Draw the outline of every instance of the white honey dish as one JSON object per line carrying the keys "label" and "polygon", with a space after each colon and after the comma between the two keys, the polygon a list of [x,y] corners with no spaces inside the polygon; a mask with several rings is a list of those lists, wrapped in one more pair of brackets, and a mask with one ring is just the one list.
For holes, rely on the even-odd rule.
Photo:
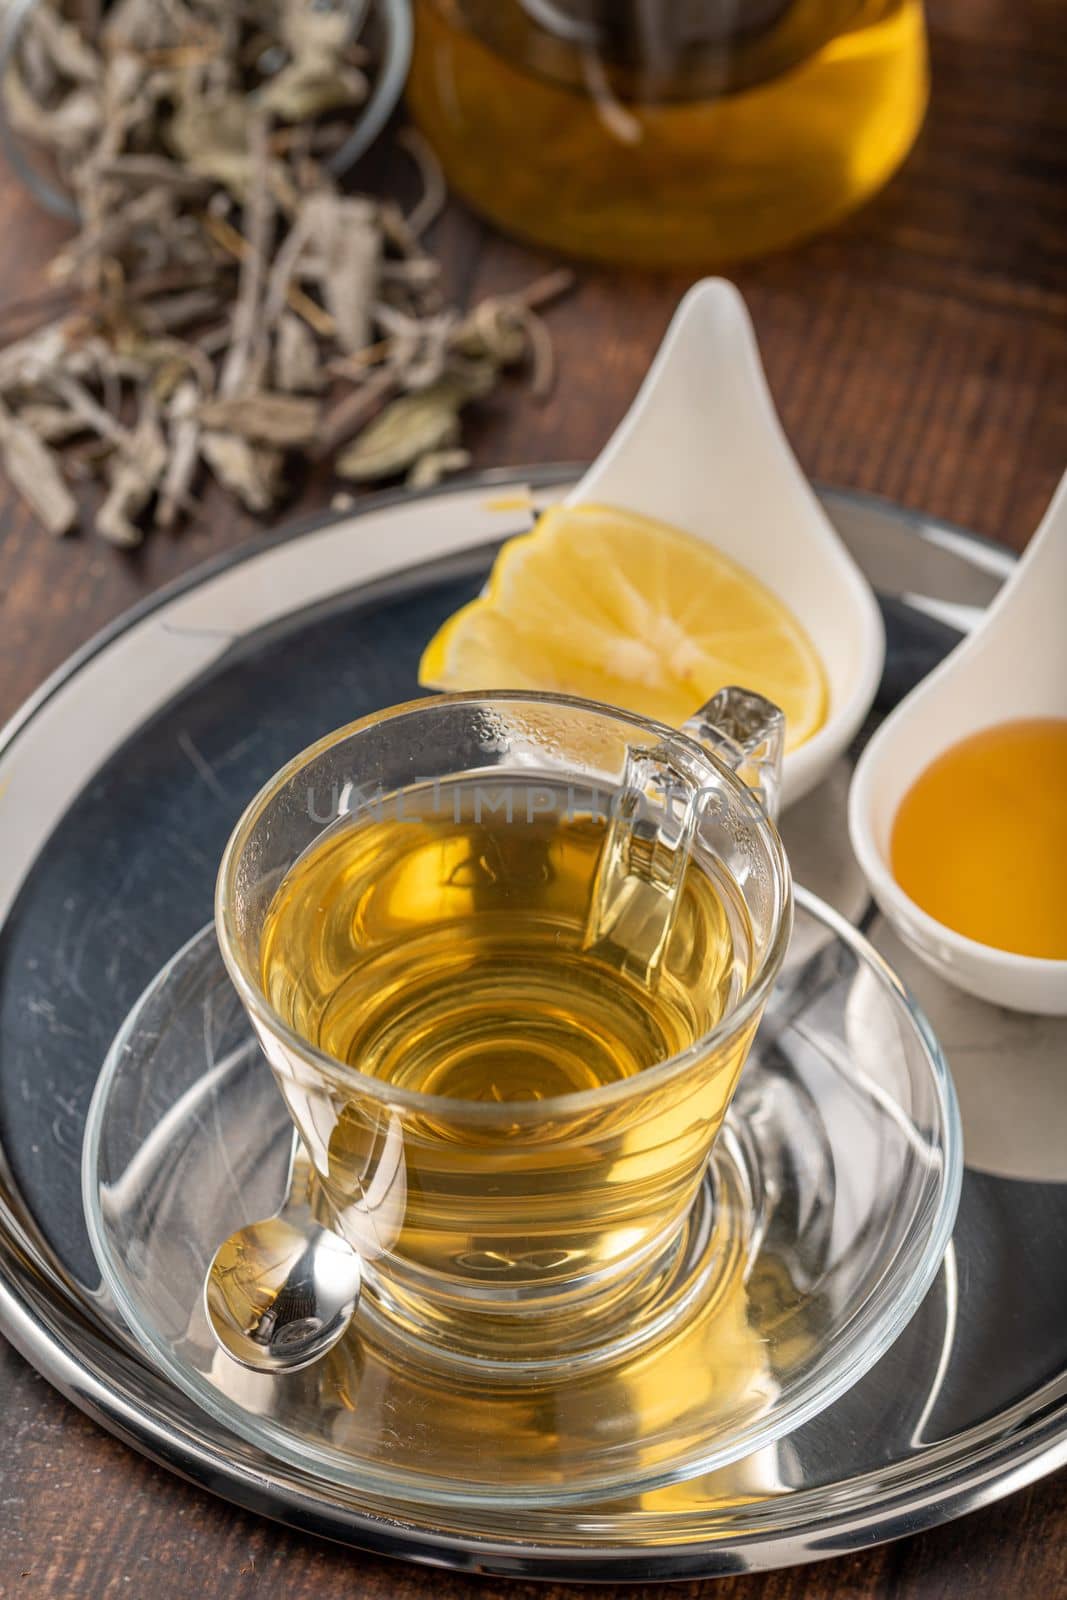
{"label": "white honey dish", "polygon": [[[892,824],[906,791],[937,756],[967,736],[1000,723],[1024,718],[1067,717],[1067,479],[1065,475],[1023,557],[980,625],[889,716],[865,750],[855,772],[849,800],[849,827],[853,848],[879,907],[902,939],[943,978],[981,999],[1020,1011],[1067,1016],[1067,960],[1045,959],[998,950],[950,930],[919,907],[896,882],[889,865]],[[1020,780],[1041,782],[1038,775]]]}
{"label": "white honey dish", "polygon": [[828,714],[821,729],[784,757],[783,805],[799,799],[824,777],[860,728],[876,693],[884,661],[884,629],[874,593],[827,518],[786,439],[767,386],[749,313],[737,288],[723,279],[707,279],[695,285],[682,301],[629,412],[566,503],[595,502],[625,508],[674,525],[709,542],[750,571],[788,607],[805,628],[821,658],[828,680]]}

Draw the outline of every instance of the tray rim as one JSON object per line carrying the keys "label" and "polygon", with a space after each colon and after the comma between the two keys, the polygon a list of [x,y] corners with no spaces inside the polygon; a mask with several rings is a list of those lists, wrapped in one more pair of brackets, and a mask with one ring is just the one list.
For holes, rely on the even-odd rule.
{"label": "tray rim", "polygon": [[[650,1547],[602,1544],[594,1547],[440,1532],[325,1499],[297,1474],[280,1484],[278,1463],[271,1474],[207,1436],[197,1413],[190,1423],[176,1413],[166,1380],[92,1315],[92,1311],[51,1266],[20,1219],[3,1203],[0,1207],[0,1329],[25,1359],[64,1395],[111,1432],[161,1465],[239,1505],[307,1531],[386,1554],[463,1570],[514,1576],[630,1580],[710,1576],[822,1559],[919,1530],[988,1504],[1067,1462],[1067,1397],[1054,1382],[1045,1408],[1037,1390],[1011,1412],[1026,1410],[1032,1419],[974,1452],[947,1488],[940,1459],[920,1481],[872,1485],[878,1508],[830,1512],[802,1526]],[[39,712],[83,667],[139,621],[219,573],[324,526],[410,502],[483,487],[555,488],[578,477],[580,465],[562,464],[538,467],[504,467],[459,479],[416,496],[403,489],[376,494],[345,511],[326,510],[289,523],[219,554],[145,597],[105,626],[52,673],[0,731],[1,756]],[[985,569],[1006,577],[1016,558],[1005,546],[864,492],[819,488],[825,502],[877,513],[931,543],[939,536],[983,551]],[[161,1391],[147,1400],[145,1376]]]}

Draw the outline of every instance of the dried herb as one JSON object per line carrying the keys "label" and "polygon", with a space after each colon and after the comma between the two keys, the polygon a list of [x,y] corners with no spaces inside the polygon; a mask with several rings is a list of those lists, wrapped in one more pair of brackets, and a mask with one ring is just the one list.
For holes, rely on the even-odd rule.
{"label": "dried herb", "polygon": [[199,409],[199,420],[204,426],[234,433],[251,440],[283,447],[308,446],[314,441],[321,409],[316,401],[299,396],[259,391],[249,394],[207,401]]}
{"label": "dried herb", "polygon": [[334,454],[338,447],[357,435],[383,407],[386,401],[397,391],[397,380],[389,369],[378,369],[366,377],[359,387],[350,389],[334,402],[324,416],[314,454],[317,459],[324,459]]}
{"label": "dried herb", "polygon": [[262,448],[258,449],[242,438],[226,432],[204,431],[200,439],[200,452],[218,481],[238,497],[248,510],[259,513],[269,510],[277,498],[283,458],[279,452]]}
{"label": "dried herb", "polygon": [[325,303],[334,321],[337,338],[343,349],[352,353],[363,348],[370,337],[382,249],[382,238],[376,203],[365,197],[339,197],[323,193],[311,197],[305,204],[309,214],[309,241],[317,254],[317,273]]}
{"label": "dried herb", "polygon": [[361,484],[399,475],[422,487],[470,464],[460,441],[466,408],[492,391],[506,370],[527,368],[535,393],[545,393],[553,377],[552,346],[539,309],[571,287],[570,273],[555,273],[515,294],[492,296],[466,311],[446,303],[439,264],[422,241],[446,202],[444,179],[426,140],[409,128],[398,133],[422,191],[406,214],[393,198],[343,193],[325,163],[348,135],[377,70],[362,6],[300,0],[115,0],[102,10],[70,0],[39,0],[25,20],[4,88],[7,115],[18,133],[44,147],[78,206],[79,229],[53,261],[42,293],[0,309],[0,460],[12,484],[53,534],[73,528],[77,507],[67,483],[96,477],[104,487],[94,526],[119,546],[138,543],[147,520],[172,529],[194,508],[202,469],[257,515],[270,512],[287,489],[286,467],[298,458],[333,459],[338,475]]}
{"label": "dried herb", "polygon": [[167,467],[167,452],[156,406],[151,400],[147,400],[136,428],[131,435],[129,448],[112,460],[108,492],[96,515],[95,524],[96,532],[113,544],[129,548],[140,543],[144,534],[133,520],[144,508],[155,492]]}
{"label": "dried herb", "polygon": [[277,320],[274,348],[274,380],[279,390],[291,392],[319,392],[325,387],[327,380],[326,374],[320,363],[316,341],[307,324],[292,312],[286,311]]}
{"label": "dried herb", "polygon": [[192,485],[198,465],[201,424],[198,416],[199,390],[195,381],[187,378],[178,384],[170,398],[167,414],[169,459],[161,482],[155,516],[156,524],[166,528],[172,527],[181,512],[190,502]]}
{"label": "dried herb", "polygon": [[289,61],[259,93],[260,107],[294,123],[338,109],[357,106],[365,100],[369,91],[368,79],[357,63],[347,58],[351,16],[346,5],[330,10],[301,5],[298,0],[283,3],[280,28],[282,42],[289,52]]}
{"label": "dried herb", "polygon": [[59,471],[52,453],[26,423],[12,416],[5,406],[0,405],[0,456],[10,481],[51,535],[61,535],[69,531],[77,518],[77,506]]}
{"label": "dried herb", "polygon": [[461,434],[460,411],[472,400],[490,392],[495,373],[487,365],[466,375],[449,374],[426,388],[396,398],[364,430],[358,439],[338,456],[335,469],[344,478],[365,482],[412,471],[425,456],[436,456],[457,444]]}
{"label": "dried herb", "polygon": [[471,464],[471,453],[461,448],[453,448],[426,452],[414,462],[407,476],[409,486],[416,489],[423,489],[435,486],[447,475],[464,470]]}

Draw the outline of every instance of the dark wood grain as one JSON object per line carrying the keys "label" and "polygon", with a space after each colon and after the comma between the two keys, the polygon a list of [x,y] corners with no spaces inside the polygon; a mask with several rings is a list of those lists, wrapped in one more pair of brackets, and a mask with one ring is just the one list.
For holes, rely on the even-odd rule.
{"label": "dark wood grain", "polygon": [[[926,128],[908,165],[882,195],[844,226],[801,249],[735,273],[752,307],[774,395],[805,468],[823,480],[870,489],[1022,547],[1067,460],[1067,37],[1060,0],[932,0],[934,100]],[[0,1351],[4,1425],[0,1467],[0,1596],[183,1599],[190,1594],[417,1600],[464,1596],[558,1599],[572,1590],[451,1577],[340,1551],[242,1514],[145,1463],[86,1421],[4,1346]],[[78,644],[130,602],[208,555],[256,535],[255,523],[209,494],[196,524],[177,537],[156,536],[134,555],[121,555],[83,536],[51,544],[9,496],[0,501],[0,716],[8,713]],[[855,1557],[775,1575],[725,1580],[713,1590],[720,1599],[955,1600],[1019,1595],[1046,1600],[1067,1593],[1067,1485],[1060,1477],[948,1527]],[[687,279],[594,270],[554,317],[563,379],[549,404],[537,407],[518,385],[478,417],[471,437],[478,465],[583,458],[594,453],[626,406]],[[457,294],[516,286],[547,265],[546,258],[494,236],[457,204],[442,219],[436,241]],[[0,283],[5,301],[31,291],[62,232],[0,173]],[[321,476],[301,485],[294,511],[324,503],[332,486]],[[608,1596],[698,1595],[705,1585],[602,1590]]]}

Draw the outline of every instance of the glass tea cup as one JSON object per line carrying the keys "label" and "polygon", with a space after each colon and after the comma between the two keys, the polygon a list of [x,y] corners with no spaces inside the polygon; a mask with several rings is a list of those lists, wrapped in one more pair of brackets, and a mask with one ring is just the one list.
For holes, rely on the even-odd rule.
{"label": "glass tea cup", "polygon": [[591,701],[522,692],[442,695],[383,711],[332,733],[295,758],[252,800],[227,845],[217,883],[216,924],[222,953],[316,1175],[323,1218],[364,1260],[364,1319],[428,1359],[518,1374],[601,1359],[654,1337],[685,1302],[694,1231],[707,1237],[709,1157],[789,939],[792,903],[788,864],[773,822],[785,725],[780,711],[758,695],[727,688],[677,731]]}

